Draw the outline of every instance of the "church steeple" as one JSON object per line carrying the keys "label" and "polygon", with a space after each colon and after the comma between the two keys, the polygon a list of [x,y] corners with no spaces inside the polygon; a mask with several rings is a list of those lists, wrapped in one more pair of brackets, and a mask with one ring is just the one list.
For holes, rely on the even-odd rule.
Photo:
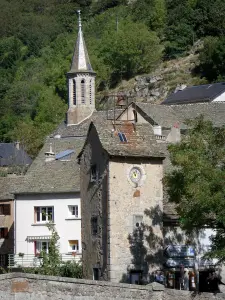
{"label": "church steeple", "polygon": [[95,109],[95,73],[92,68],[83,36],[82,29],[81,19],[80,15],[80,11],[78,11],[78,35],[72,60],[70,70],[67,74],[68,80],[68,86],[69,108],[67,114],[67,125],[72,125],[77,124],[81,122],[92,114]]}

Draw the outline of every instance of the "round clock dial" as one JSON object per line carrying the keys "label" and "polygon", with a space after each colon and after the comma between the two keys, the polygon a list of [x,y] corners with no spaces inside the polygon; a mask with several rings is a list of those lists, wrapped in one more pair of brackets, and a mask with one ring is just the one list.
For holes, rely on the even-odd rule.
{"label": "round clock dial", "polygon": [[141,171],[139,168],[135,167],[133,167],[130,171],[129,177],[130,175],[130,180],[135,183],[138,183],[141,179],[142,176]]}

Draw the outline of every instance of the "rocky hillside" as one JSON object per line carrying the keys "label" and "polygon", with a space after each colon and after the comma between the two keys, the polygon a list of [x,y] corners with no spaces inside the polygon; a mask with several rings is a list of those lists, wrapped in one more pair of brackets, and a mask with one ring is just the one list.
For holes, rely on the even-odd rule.
{"label": "rocky hillside", "polygon": [[131,102],[133,98],[135,101],[144,102],[159,103],[167,97],[167,95],[173,92],[177,89],[182,89],[187,86],[196,85],[207,83],[206,79],[202,79],[195,74],[195,70],[199,63],[199,50],[204,46],[199,40],[191,50],[188,54],[188,56],[168,61],[162,62],[155,71],[150,74],[142,75],[136,77],[128,81],[124,81],[115,89],[110,91],[110,93],[123,93],[129,97]]}

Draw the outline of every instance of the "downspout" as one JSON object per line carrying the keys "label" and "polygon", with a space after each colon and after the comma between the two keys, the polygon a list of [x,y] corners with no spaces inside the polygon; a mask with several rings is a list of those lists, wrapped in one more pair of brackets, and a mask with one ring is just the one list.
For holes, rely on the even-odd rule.
{"label": "downspout", "polygon": [[16,254],[16,194],[14,197],[14,254]]}

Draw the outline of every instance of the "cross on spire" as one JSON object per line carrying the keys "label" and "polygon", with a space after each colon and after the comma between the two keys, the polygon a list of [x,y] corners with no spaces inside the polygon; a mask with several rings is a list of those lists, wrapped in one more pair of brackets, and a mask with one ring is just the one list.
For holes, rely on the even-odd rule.
{"label": "cross on spire", "polygon": [[77,10],[78,16],[78,24],[80,30],[82,26],[81,21],[81,10]]}

